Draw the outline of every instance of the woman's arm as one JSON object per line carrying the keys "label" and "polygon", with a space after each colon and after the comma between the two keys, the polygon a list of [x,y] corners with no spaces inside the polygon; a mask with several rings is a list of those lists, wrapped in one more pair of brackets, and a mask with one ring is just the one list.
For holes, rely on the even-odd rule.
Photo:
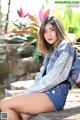
{"label": "woman's arm", "polygon": [[[37,82],[31,87],[27,90],[27,93],[38,92],[42,92],[47,90],[59,84],[64,81],[70,77],[72,80],[74,75],[74,79],[76,80],[78,75],[80,71],[80,61],[79,61],[74,48],[72,47],[70,43],[66,42],[68,43],[62,42],[58,47],[56,50],[58,56],[54,64],[53,65],[52,69],[50,70],[49,71],[46,75],[40,78],[38,82]],[[71,80],[71,82],[75,82],[73,81]]]}
{"label": "woman's arm", "polygon": [[68,78],[70,70],[71,70],[73,59],[70,55],[69,53],[65,52],[63,52],[58,58],[54,64],[53,68],[49,71],[49,73],[41,78],[36,84],[32,85],[32,87],[31,87],[26,91],[30,93],[35,92],[42,92],[47,90],[55,86],[64,81]]}

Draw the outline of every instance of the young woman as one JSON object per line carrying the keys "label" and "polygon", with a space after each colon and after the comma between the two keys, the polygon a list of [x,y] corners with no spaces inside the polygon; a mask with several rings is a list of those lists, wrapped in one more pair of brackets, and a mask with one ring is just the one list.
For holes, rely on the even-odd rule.
{"label": "young woman", "polygon": [[47,17],[42,23],[41,28],[40,26],[39,37],[38,46],[40,50],[44,55],[44,58],[43,65],[40,70],[40,73],[36,76],[35,81],[35,83],[23,94],[11,97],[5,98],[0,102],[0,108],[2,112],[8,112],[8,120],[30,120],[31,117],[37,114],[44,112],[57,111],[62,110],[65,104],[69,89],[77,79],[78,76],[80,72],[80,60],[79,60],[75,50],[69,41],[67,37],[63,26],[57,18],[53,16],[49,17]]}

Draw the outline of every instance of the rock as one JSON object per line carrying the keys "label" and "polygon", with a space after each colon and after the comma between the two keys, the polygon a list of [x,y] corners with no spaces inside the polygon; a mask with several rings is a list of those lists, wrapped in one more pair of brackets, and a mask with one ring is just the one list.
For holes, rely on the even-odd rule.
{"label": "rock", "polygon": [[8,79],[9,71],[9,66],[8,62],[4,61],[5,60],[0,60],[0,84],[1,86],[5,84],[4,83],[6,84],[6,81],[4,80]]}
{"label": "rock", "polygon": [[9,62],[10,70],[10,74],[12,74],[14,76],[20,76],[30,72],[37,72],[39,70],[40,64],[39,66],[39,61],[35,62],[34,62],[32,57],[27,57],[29,58],[14,59],[10,60]]}

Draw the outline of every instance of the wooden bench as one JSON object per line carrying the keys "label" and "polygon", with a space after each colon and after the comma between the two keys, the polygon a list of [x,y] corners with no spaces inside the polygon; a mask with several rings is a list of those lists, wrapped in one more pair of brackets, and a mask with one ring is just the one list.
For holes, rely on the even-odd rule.
{"label": "wooden bench", "polygon": [[[35,116],[30,120],[80,120],[80,89],[79,88],[77,89],[78,88],[74,88],[70,90],[68,95],[66,103],[64,107],[64,110],[62,110],[58,112],[54,112],[42,113]],[[20,82],[15,82],[17,83],[11,84],[12,89],[13,88],[15,89],[13,90],[9,90],[5,92],[7,93],[6,96],[7,97],[11,94],[15,94],[15,95],[22,92],[22,94],[25,90],[25,88],[24,90],[25,86],[24,84],[22,88],[20,85],[21,84],[17,84]],[[19,90],[19,87],[24,89],[20,90]],[[24,82],[22,83],[26,83],[26,84],[30,82]],[[28,88],[30,85],[29,86],[26,85]]]}

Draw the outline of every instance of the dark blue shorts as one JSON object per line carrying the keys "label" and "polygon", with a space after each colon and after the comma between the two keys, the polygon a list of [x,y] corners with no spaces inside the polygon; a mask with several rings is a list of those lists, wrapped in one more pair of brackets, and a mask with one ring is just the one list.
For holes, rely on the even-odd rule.
{"label": "dark blue shorts", "polygon": [[62,110],[65,104],[68,92],[70,84],[64,84],[62,83],[58,85],[57,86],[52,88],[44,93],[46,93],[46,94],[49,98],[53,104],[55,108],[56,111],[58,111]]}

